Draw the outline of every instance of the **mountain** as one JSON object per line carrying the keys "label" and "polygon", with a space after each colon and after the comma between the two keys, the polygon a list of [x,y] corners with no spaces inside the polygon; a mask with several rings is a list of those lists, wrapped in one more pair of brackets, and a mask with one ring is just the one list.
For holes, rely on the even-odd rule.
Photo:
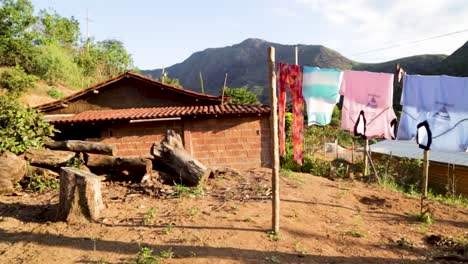
{"label": "mountain", "polygon": [[465,44],[441,62],[437,71],[438,74],[442,74],[454,76],[467,77],[468,75],[468,40]]}
{"label": "mountain", "polygon": [[[245,87],[257,94],[260,101],[264,103],[268,103],[268,79],[267,48],[271,46],[276,48],[276,62],[294,63],[294,47],[298,47],[299,64],[327,68],[350,69],[393,73],[396,64],[400,63],[407,73],[434,74],[441,63],[446,61],[447,65],[458,65],[458,57],[455,53],[448,57],[444,55],[418,55],[381,63],[363,63],[350,60],[336,51],[320,45],[286,45],[253,38],[249,38],[238,44],[219,48],[210,48],[195,53],[182,62],[166,68],[169,77],[178,79],[183,87],[196,91],[201,91],[199,74],[202,73],[206,93],[213,94],[219,94],[223,85],[225,73],[228,73],[227,87]],[[141,71],[142,73],[158,79],[161,75],[161,69]],[[461,52],[468,53],[468,47]],[[456,55],[454,60],[449,58]]]}

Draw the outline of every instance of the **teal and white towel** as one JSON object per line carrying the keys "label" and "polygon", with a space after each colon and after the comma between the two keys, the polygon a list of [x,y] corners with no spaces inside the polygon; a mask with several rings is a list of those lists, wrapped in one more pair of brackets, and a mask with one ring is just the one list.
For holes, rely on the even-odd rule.
{"label": "teal and white towel", "polygon": [[313,67],[309,67],[303,66],[303,96],[306,103],[306,108],[308,116],[308,125],[326,125],[330,123],[332,118],[333,110],[340,97],[339,92],[342,79],[342,71],[336,69],[332,69]]}

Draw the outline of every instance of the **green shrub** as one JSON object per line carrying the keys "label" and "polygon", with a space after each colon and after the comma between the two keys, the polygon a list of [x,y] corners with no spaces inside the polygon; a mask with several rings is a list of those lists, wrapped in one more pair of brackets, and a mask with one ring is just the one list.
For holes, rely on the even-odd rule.
{"label": "green shrub", "polygon": [[6,96],[0,96],[0,153],[8,150],[16,154],[22,153],[31,147],[41,147],[44,141],[48,139],[56,130],[48,123],[42,120],[42,116],[36,110],[26,108],[16,101],[16,100]]}
{"label": "green shrub", "polygon": [[73,57],[70,56],[65,48],[59,46],[54,44],[48,44],[50,45],[43,46],[39,48],[39,54],[35,58],[33,71],[42,79],[52,85],[61,82],[66,83],[74,87],[81,87],[82,73],[77,64],[73,61]]}
{"label": "green shrub", "polygon": [[230,88],[226,87],[224,91],[226,96],[230,96],[229,103],[248,104],[259,104],[259,102],[255,94],[244,87],[236,88]]}
{"label": "green shrub", "polygon": [[139,264],[156,264],[160,263],[160,259],[152,255],[153,254],[153,250],[149,248],[145,247],[141,248],[137,255],[137,259],[132,263]]}
{"label": "green shrub", "polygon": [[51,97],[55,99],[59,99],[64,97],[65,95],[65,94],[54,87],[49,89],[48,88],[47,94]]}
{"label": "green shrub", "polygon": [[35,82],[37,79],[36,77],[28,74],[19,66],[14,67],[16,68],[6,70],[1,73],[0,78],[0,86],[8,90],[8,91],[12,96],[17,97],[25,92],[30,89],[35,88]]}
{"label": "green shrub", "polygon": [[52,177],[48,175],[40,174],[34,172],[29,175],[28,175],[21,180],[20,184],[27,190],[35,192],[44,192],[45,190],[49,190],[53,189],[56,190],[60,188],[60,184],[59,180]]}

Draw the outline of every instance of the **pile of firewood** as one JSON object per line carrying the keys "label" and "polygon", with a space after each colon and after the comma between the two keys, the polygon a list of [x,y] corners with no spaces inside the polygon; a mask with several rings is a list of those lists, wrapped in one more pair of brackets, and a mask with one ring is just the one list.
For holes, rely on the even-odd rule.
{"label": "pile of firewood", "polygon": [[[13,191],[13,186],[23,178],[27,172],[26,167],[26,160],[29,164],[29,171],[40,171],[47,174],[55,175],[60,174],[60,201],[58,215],[59,219],[71,222],[78,222],[96,220],[103,205],[100,188],[102,179],[133,181],[137,182],[146,181],[153,175],[165,175],[164,182],[169,183],[177,182],[190,186],[196,186],[210,175],[208,169],[202,164],[185,151],[180,136],[170,129],[163,140],[154,144],[151,150],[152,157],[120,157],[114,155],[115,149],[114,145],[95,142],[71,140],[67,141],[48,142],[43,149],[32,149],[20,157],[6,151],[0,157],[0,194]],[[162,173],[154,173],[155,170]]]}

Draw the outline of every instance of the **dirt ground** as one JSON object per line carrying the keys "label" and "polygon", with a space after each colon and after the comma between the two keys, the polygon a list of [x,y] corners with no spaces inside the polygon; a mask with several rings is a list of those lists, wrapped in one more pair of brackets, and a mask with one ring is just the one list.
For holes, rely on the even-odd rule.
{"label": "dirt ground", "polygon": [[238,175],[224,175],[208,181],[203,195],[194,191],[190,194],[167,188],[156,195],[145,193],[136,184],[104,183],[102,187],[104,200],[107,206],[99,223],[72,225],[54,221],[58,200],[58,190],[41,194],[20,192],[15,196],[0,196],[0,263],[132,263],[142,247],[152,248],[154,256],[171,256],[160,260],[163,263],[429,263],[459,263],[461,254],[467,256],[466,247],[457,253],[438,247],[429,245],[424,238],[432,234],[468,240],[468,208],[431,203],[430,207],[436,219],[435,224],[427,225],[415,220],[419,210],[419,200],[357,181],[331,180],[306,174],[293,174],[281,177],[281,230],[278,236],[267,232],[271,227],[270,170],[243,171]]}

